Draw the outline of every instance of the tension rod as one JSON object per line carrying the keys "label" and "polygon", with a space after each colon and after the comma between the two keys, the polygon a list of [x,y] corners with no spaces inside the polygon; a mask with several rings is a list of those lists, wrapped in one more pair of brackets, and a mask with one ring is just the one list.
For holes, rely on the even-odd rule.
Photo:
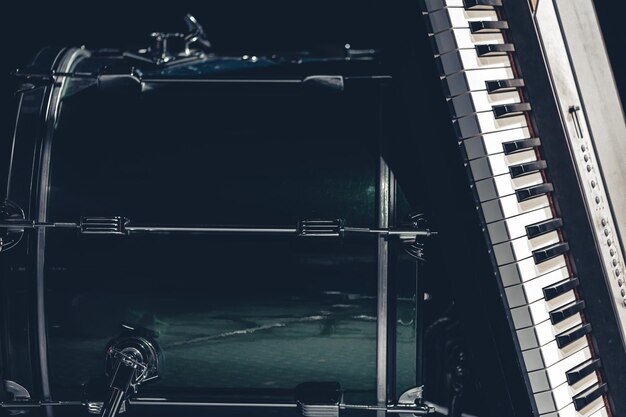
{"label": "tension rod", "polygon": [[338,220],[327,221],[323,220],[302,221],[295,227],[265,227],[243,226],[191,226],[169,225],[133,225],[128,219],[121,217],[83,217],[79,223],[69,222],[41,222],[22,220],[8,220],[0,221],[0,229],[13,229],[11,230],[50,228],[63,229],[77,229],[83,234],[112,234],[125,235],[133,233],[190,233],[213,234],[254,234],[277,235],[293,235],[311,237],[334,237],[374,235],[396,236],[402,238],[415,238],[419,236],[429,237],[438,233],[428,229],[414,228],[383,228],[349,227],[344,226],[342,221]]}

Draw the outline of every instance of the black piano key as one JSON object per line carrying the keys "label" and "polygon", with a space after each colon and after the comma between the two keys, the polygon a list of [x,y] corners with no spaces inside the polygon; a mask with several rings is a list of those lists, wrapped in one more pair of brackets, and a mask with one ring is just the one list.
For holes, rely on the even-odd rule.
{"label": "black piano key", "polygon": [[552,183],[544,183],[537,185],[533,186],[517,190],[516,191],[516,195],[519,203],[541,195],[545,194],[554,190]]}
{"label": "black piano key", "polygon": [[560,218],[555,218],[544,221],[526,226],[526,232],[529,239],[551,232],[556,230],[564,224]]}
{"label": "black piano key", "polygon": [[536,137],[530,138],[514,141],[508,142],[503,143],[504,154],[508,155],[514,153],[519,152],[530,149],[534,147],[540,147],[541,143],[540,139]]}
{"label": "black piano key", "polygon": [[418,2],[421,7],[419,8],[425,13],[434,12],[440,9],[447,7],[446,1],[442,0],[425,0],[422,2]]}
{"label": "black piano key", "polygon": [[583,300],[579,300],[563,307],[557,310],[555,310],[549,313],[551,322],[555,325],[572,316],[582,311],[585,307],[585,303]]}
{"label": "black piano key", "polygon": [[[504,80],[496,80],[486,81],[486,87],[488,92],[491,93],[508,92],[516,90],[525,86],[524,79],[506,79]],[[474,21],[469,23],[475,23]]]}
{"label": "black piano key", "polygon": [[579,286],[579,281],[577,277],[572,277],[547,287],[543,288],[544,300],[549,301]]}
{"label": "black piano key", "polygon": [[514,45],[509,43],[503,44],[491,44],[477,45],[475,46],[477,53],[478,57],[496,56],[505,55],[511,53],[515,51]]}
{"label": "black piano key", "polygon": [[565,242],[554,244],[544,248],[536,250],[532,252],[534,258],[535,264],[539,264],[546,261],[561,255],[565,253],[569,250],[569,244]]}
{"label": "black piano key", "polygon": [[592,402],[607,392],[608,392],[608,387],[606,383],[597,384],[589,388],[573,398],[574,407],[578,412],[584,408]]}
{"label": "black piano key", "polygon": [[493,106],[492,108],[496,119],[508,117],[517,116],[530,111],[531,107],[530,103],[513,103],[511,104]]}
{"label": "black piano key", "polygon": [[579,381],[585,377],[598,370],[601,366],[601,359],[589,359],[589,360],[578,366],[566,372],[567,381],[570,386],[575,384]]}
{"label": "black piano key", "polygon": [[502,6],[502,0],[464,0],[465,9],[482,9]]}
{"label": "black piano key", "polygon": [[556,337],[557,346],[561,349],[565,348],[567,346],[571,343],[583,337],[591,332],[591,323],[586,323],[577,326],[558,335]]}
{"label": "black piano key", "polygon": [[534,161],[513,166],[510,167],[509,170],[512,178],[517,178],[521,176],[529,174],[547,168],[547,163],[543,160],[537,160],[539,161]]}
{"label": "black piano key", "polygon": [[481,33],[498,33],[503,31],[509,29],[508,21],[474,21],[469,23],[469,27],[472,34]]}

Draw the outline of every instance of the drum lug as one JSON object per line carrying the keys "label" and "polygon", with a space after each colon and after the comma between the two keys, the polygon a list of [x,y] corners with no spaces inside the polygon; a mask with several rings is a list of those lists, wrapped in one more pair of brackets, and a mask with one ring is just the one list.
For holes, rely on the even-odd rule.
{"label": "drum lug", "polygon": [[111,216],[107,217],[81,217],[80,224],[80,234],[115,235],[123,235],[127,234],[125,228],[129,220],[120,216]]}
{"label": "drum lug", "polygon": [[300,221],[297,226],[297,235],[301,237],[339,237],[343,235],[343,228],[345,222],[341,219],[337,219],[335,220],[308,220]]}
{"label": "drum lug", "polygon": [[30,394],[26,388],[16,382],[9,380],[4,380],[4,388],[6,392],[10,393],[13,397],[13,401],[24,401],[26,402],[31,400]]}

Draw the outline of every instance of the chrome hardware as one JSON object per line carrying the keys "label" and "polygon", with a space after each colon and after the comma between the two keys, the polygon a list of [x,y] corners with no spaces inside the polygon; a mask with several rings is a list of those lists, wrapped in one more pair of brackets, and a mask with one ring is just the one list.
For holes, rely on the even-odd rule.
{"label": "chrome hardware", "polygon": [[425,260],[424,255],[424,245],[419,238],[424,236],[429,237],[437,234],[437,232],[433,232],[426,227],[427,221],[423,214],[419,213],[409,215],[410,227],[415,230],[425,230],[429,232],[429,234],[423,235],[412,235],[408,234],[404,236],[400,236],[400,240],[403,242],[405,252],[415,259],[418,260]]}
{"label": "chrome hardware", "polygon": [[307,220],[299,222],[297,229],[298,236],[306,237],[311,236],[317,236],[338,237],[342,235],[343,222],[340,218],[336,220]]}
{"label": "chrome hardware", "polygon": [[194,16],[188,13],[185,17],[185,22],[189,31],[184,37],[185,48],[184,51],[185,55],[191,55],[193,50],[198,50],[193,47],[195,45],[201,49],[205,51],[209,51],[212,46],[205,33],[202,27]]}
{"label": "chrome hardware", "polygon": [[396,404],[390,405],[380,405],[376,406],[368,405],[348,404],[342,403],[343,392],[338,382],[307,382],[296,387],[295,394],[297,406],[301,413],[305,417],[339,417],[341,410],[383,411],[392,414],[411,414],[417,416],[430,414],[434,412],[434,407],[427,405],[422,405],[415,401],[422,396],[422,387],[414,388],[404,393]]}
{"label": "chrome hardware", "polygon": [[91,401],[87,403],[89,412],[96,412],[99,408],[99,414],[103,417],[113,417],[125,410],[125,404],[131,394],[137,393],[139,386],[157,378],[159,374],[160,350],[155,341],[144,331],[125,326],[125,334],[111,341],[108,345],[105,352],[105,375],[109,378],[108,389],[108,396],[101,406],[97,402]]}
{"label": "chrome hardware", "polygon": [[174,39],[183,39],[184,35],[180,33],[153,32],[151,36],[153,40],[153,44],[150,50],[157,65],[165,64],[176,59],[177,54],[173,53],[171,44],[174,43]]}
{"label": "chrome hardware", "polygon": [[[86,404],[88,413],[100,415],[104,406],[104,402],[87,402]],[[125,401],[121,403],[121,405],[118,414],[121,414],[126,412],[126,405],[129,401]]]}
{"label": "chrome hardware", "polygon": [[7,251],[16,246],[21,240],[24,233],[24,229],[21,225],[25,219],[24,211],[16,204],[8,200],[6,200],[0,204],[0,222],[6,227],[0,227],[0,252]]}
{"label": "chrome hardware", "polygon": [[422,401],[423,397],[423,392],[424,386],[419,386],[410,389],[404,392],[400,397],[397,404],[406,405],[413,405]]}
{"label": "chrome hardware", "polygon": [[13,400],[17,402],[22,401],[30,401],[31,397],[27,389],[15,382],[10,380],[4,380],[4,390],[12,394]]}
{"label": "chrome hardware", "polygon": [[187,62],[191,60],[204,58],[211,49],[211,43],[207,38],[204,30],[195,17],[188,13],[185,17],[185,21],[187,28],[187,33],[154,32],[150,35],[153,40],[152,45],[148,48],[138,51],[138,54],[127,54],[127,56],[145,60],[145,55],[149,55],[148,60],[157,65],[163,65],[171,63],[176,63]]}
{"label": "chrome hardware", "polygon": [[126,234],[125,227],[128,222],[128,219],[118,216],[113,216],[109,217],[82,217],[80,223],[80,230],[81,234],[107,234],[122,235]]}

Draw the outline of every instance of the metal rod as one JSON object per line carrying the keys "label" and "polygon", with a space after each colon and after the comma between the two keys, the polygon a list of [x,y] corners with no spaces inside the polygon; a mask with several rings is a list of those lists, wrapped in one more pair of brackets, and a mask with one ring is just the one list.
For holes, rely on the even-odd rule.
{"label": "metal rod", "polygon": [[129,405],[143,405],[160,406],[164,405],[173,406],[187,406],[210,407],[244,407],[267,408],[297,408],[297,404],[293,403],[239,403],[201,402],[173,401],[162,399],[149,399],[138,398],[134,399],[129,399]]}
{"label": "metal rod", "polygon": [[109,395],[108,400],[104,402],[102,410],[100,414],[101,417],[113,417],[117,416],[123,401],[124,396],[126,392],[116,389],[112,389]]}
{"label": "metal rod", "polygon": [[0,408],[33,408],[53,406],[82,406],[85,404],[81,401],[48,401],[32,402],[12,401],[0,403]]}
{"label": "metal rod", "polygon": [[[149,399],[137,398],[128,400],[129,405],[160,406],[164,405],[171,406],[185,406],[208,407],[225,407],[234,408],[245,407],[266,408],[297,408],[299,404],[293,403],[242,403],[234,402],[230,403],[212,402],[173,401],[165,399]],[[355,410],[382,411],[392,413],[419,413],[423,410],[419,407],[405,406],[389,406],[350,404],[340,404],[336,407],[346,410]]]}
{"label": "metal rod", "polygon": [[190,84],[188,83],[203,84],[267,84],[271,85],[276,84],[302,84],[304,80],[299,78],[287,79],[252,79],[238,78],[228,79],[224,78],[202,79],[161,79],[155,78],[153,79],[142,79],[142,82],[148,84],[178,84],[183,83]]}
{"label": "metal rod", "polygon": [[[397,398],[396,388],[397,370],[397,358],[396,354],[397,346],[397,317],[398,275],[398,258],[399,242],[395,239],[388,241],[388,266],[387,281],[388,295],[387,332],[387,403],[394,402]],[[396,216],[396,180],[393,172],[389,169],[388,181],[389,183],[388,203],[389,215],[389,228],[395,226]]]}
{"label": "metal rod", "polygon": [[277,234],[293,234],[297,233],[297,228],[265,228],[243,227],[194,227],[172,226],[126,226],[125,230],[129,232],[135,232],[139,233],[144,232],[164,233],[173,232],[210,233],[231,233],[235,234],[240,233]]}
{"label": "metal rod", "polygon": [[[389,242],[383,234],[378,236],[377,309],[377,401],[379,406],[384,406],[387,404],[388,374],[387,370],[388,348],[388,269]],[[389,227],[389,211],[390,195],[389,182],[390,170],[381,154],[379,158],[379,187],[377,195],[378,213],[378,226],[385,229]],[[379,411],[379,417],[384,417],[385,412]]]}
{"label": "metal rod", "polygon": [[[415,319],[415,360],[416,368],[415,381],[417,387],[421,387],[424,385],[423,376],[423,342],[424,320],[423,322],[424,286],[419,277],[420,267],[420,261],[415,261]],[[423,399],[420,397],[420,404],[422,404]]]}
{"label": "metal rod", "polygon": [[[142,398],[128,399],[129,406],[180,406],[203,407],[249,408],[271,408],[294,409],[299,407],[296,403],[230,403],[208,402],[186,401],[175,401],[164,399]],[[410,406],[384,406],[370,405],[348,404],[340,404],[338,407],[345,410],[355,410],[382,411],[395,414],[404,413],[410,413],[420,415],[423,413],[423,409]],[[80,401],[43,401],[35,403],[15,402],[6,402],[0,403],[0,408],[35,408],[51,406],[84,406],[85,404]]]}
{"label": "metal rod", "polygon": [[[293,234],[298,232],[298,228],[288,227],[275,227],[273,228],[245,226],[240,227],[220,226],[152,226],[147,225],[143,226],[134,226],[128,225],[123,228],[130,232],[143,232],[147,233],[154,232],[158,233],[179,232],[220,233],[268,233]],[[436,232],[428,230],[422,230],[398,228],[371,228],[349,227],[343,227],[339,229],[340,233],[353,234],[374,234],[392,236],[429,236],[436,235]],[[80,228],[81,224],[72,222],[44,222],[22,221],[12,221],[8,221],[0,222],[0,228],[20,228],[27,229],[50,228]]]}
{"label": "metal rod", "polygon": [[343,404],[339,406],[340,409],[355,410],[359,410],[376,411],[390,413],[394,414],[409,413],[415,415],[425,415],[431,413],[428,409],[420,407],[406,406],[382,406],[360,405],[353,405]]}

